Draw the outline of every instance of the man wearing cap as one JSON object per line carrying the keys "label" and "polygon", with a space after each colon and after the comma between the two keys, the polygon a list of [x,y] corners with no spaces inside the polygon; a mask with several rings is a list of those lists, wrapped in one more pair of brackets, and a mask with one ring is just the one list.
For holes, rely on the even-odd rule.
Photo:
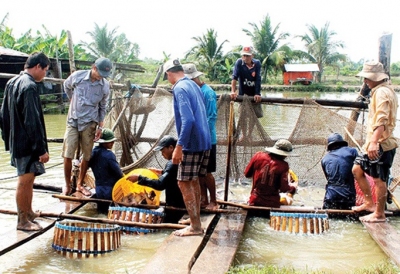
{"label": "man wearing cap", "polygon": [[[357,74],[357,77],[363,77],[366,85],[371,89],[368,118],[366,142],[363,147],[365,154],[356,158],[353,168],[353,173],[364,195],[364,204],[352,208],[356,211],[368,211],[373,213],[362,217],[359,220],[366,222],[386,222],[385,212],[384,214],[387,196],[387,184],[390,173],[390,169],[398,146],[396,139],[393,134],[396,124],[396,119],[398,104],[397,96],[388,81],[389,77],[385,72],[383,65],[379,62],[372,61],[364,64],[361,72]],[[378,200],[376,205],[374,204],[371,193],[371,189],[367,179],[364,173],[369,174],[373,179],[375,183],[376,193]]]}
{"label": "man wearing cap", "polygon": [[103,199],[112,200],[112,190],[116,182],[124,176],[119,164],[116,159],[116,157],[112,150],[112,148],[116,139],[113,131],[105,127],[102,131],[101,137],[96,141],[99,145],[94,147],[92,151],[91,157],[89,162],[89,166],[92,170],[95,178],[96,192],[96,198]]}
{"label": "man wearing cap", "polygon": [[102,57],[97,59],[90,70],[83,70],[72,73],[64,82],[64,90],[70,101],[69,109],[67,119],[67,126],[64,138],[62,157],[64,157],[64,168],[65,186],[62,194],[67,195],[71,194],[71,178],[72,162],[79,145],[83,158],[80,166],[80,170],[76,185],[76,190],[81,192],[88,197],[92,194],[83,185],[83,180],[86,174],[94,141],[99,139],[102,133],[103,126],[106,113],[106,106],[110,90],[109,83],[105,78],[110,76],[112,68],[112,62],[107,58]]}
{"label": "man wearing cap", "polygon": [[289,183],[288,179],[289,169],[288,163],[284,160],[292,151],[292,145],[288,140],[280,139],[275,144],[273,147],[266,147],[265,152],[261,151],[256,153],[251,159],[244,172],[245,178],[253,178],[252,188],[248,204],[254,206],[262,206],[280,208],[280,192],[286,192],[293,195],[296,190],[296,185]]}
{"label": "man wearing cap", "polygon": [[352,171],[353,163],[358,154],[356,149],[348,146],[348,144],[339,133],[332,133],[327,140],[328,143],[327,148],[328,153],[325,155],[321,161],[323,171],[327,180],[326,190],[323,203],[323,209],[343,209],[350,210],[356,203],[356,191]]}
{"label": "man wearing cap", "polygon": [[209,156],[211,147],[211,138],[207,120],[204,98],[204,96],[197,84],[185,77],[182,65],[180,64],[179,60],[175,59],[166,62],[162,68],[165,73],[164,78],[168,80],[172,85],[173,101],[176,129],[178,134],[177,143],[172,156],[172,163],[179,164],[177,178],[190,219],[190,226],[174,232],[175,235],[181,236],[202,235],[203,231],[200,220],[200,186],[198,180],[198,176],[206,176]]}
{"label": "man wearing cap", "polygon": [[[244,46],[241,51],[241,57],[236,62],[234,66],[231,84],[231,99],[235,100],[238,94],[237,89],[237,82],[239,85],[239,95],[245,95],[250,96],[254,98],[254,103],[251,104],[258,119],[259,118],[263,117],[263,113],[261,105],[261,62],[257,59],[253,58],[253,48],[249,46]],[[249,129],[247,129],[247,125],[243,125],[243,139],[251,138],[254,125],[249,119]]]}
{"label": "man wearing cap", "polygon": [[[207,175],[204,177],[199,177],[199,179],[201,190],[201,207],[205,207],[207,209],[217,209],[218,207],[216,196],[216,190],[215,179],[212,173],[216,171],[216,157],[217,149],[216,151],[217,137],[216,132],[217,110],[217,96],[215,92],[211,87],[200,80],[200,76],[204,74],[197,70],[195,64],[183,64],[183,67],[186,78],[187,77],[196,83],[201,89],[204,95],[205,99],[205,104],[208,124],[211,136],[211,141],[212,147],[210,152],[210,156],[207,169]],[[210,194],[210,202],[208,202],[208,196],[207,189]]]}
{"label": "man wearing cap", "polygon": [[[177,177],[178,169],[178,165],[172,163],[172,155],[177,143],[177,139],[170,135],[166,135],[161,139],[153,150],[156,151],[160,151],[163,157],[168,161],[163,170],[151,168],[149,169],[160,177],[157,179],[151,179],[138,174],[131,174],[127,179],[135,183],[136,182],[140,185],[147,186],[160,191],[165,190],[166,205],[179,208],[184,208],[185,206],[181,191],[178,185]],[[167,223],[177,223],[185,213],[181,211],[165,209],[165,217],[163,221]]]}

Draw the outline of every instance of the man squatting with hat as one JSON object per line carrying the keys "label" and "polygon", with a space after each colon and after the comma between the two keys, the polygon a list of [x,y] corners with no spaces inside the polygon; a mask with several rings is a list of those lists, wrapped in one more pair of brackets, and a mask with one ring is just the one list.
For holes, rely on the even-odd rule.
{"label": "man squatting with hat", "polygon": [[177,143],[172,156],[172,160],[173,164],[179,164],[177,177],[179,187],[182,193],[184,200],[190,219],[190,226],[173,232],[176,236],[181,236],[199,235],[203,234],[200,218],[200,186],[197,177],[206,175],[211,146],[211,138],[207,120],[204,98],[204,96],[199,87],[196,83],[185,77],[182,65],[180,64],[179,60],[175,59],[166,62],[163,67],[164,74],[164,80],[168,79],[172,86],[174,112],[176,128],[178,136]]}
{"label": "man squatting with hat", "polygon": [[244,172],[245,178],[253,178],[252,187],[248,204],[254,206],[274,207],[279,209],[280,205],[280,192],[287,192],[293,195],[296,191],[296,185],[289,183],[289,164],[284,160],[292,151],[292,145],[288,140],[280,139],[275,143],[273,147],[266,147],[265,152],[261,151],[257,152],[251,159]]}
{"label": "man squatting with hat", "polygon": [[[386,220],[384,211],[387,198],[387,183],[395,154],[398,145],[396,139],[393,134],[396,124],[396,119],[398,104],[397,96],[388,81],[389,77],[385,72],[382,63],[372,61],[364,64],[362,71],[355,76],[364,77],[364,83],[371,89],[370,96],[368,120],[366,141],[363,148],[367,155],[363,155],[356,158],[353,168],[353,173],[364,195],[364,204],[352,208],[357,212],[364,211],[372,212],[371,214],[361,217],[360,220],[366,222],[385,222]],[[373,203],[370,186],[364,173],[369,174],[373,179],[376,185],[377,205]]]}
{"label": "man squatting with hat", "polygon": [[328,143],[327,148],[328,153],[325,155],[321,161],[321,165],[327,181],[326,190],[323,202],[323,209],[344,209],[348,210],[356,205],[356,192],[352,170],[354,161],[358,154],[356,149],[348,146],[348,144],[339,133],[332,133],[327,140]]}
{"label": "man squatting with hat", "polygon": [[[201,89],[204,95],[205,99],[205,104],[208,124],[211,136],[211,140],[212,148],[211,148],[209,161],[207,169],[207,175],[204,177],[199,177],[199,179],[201,190],[201,207],[205,207],[207,209],[217,209],[218,207],[216,196],[216,188],[215,179],[212,173],[216,171],[216,152],[217,137],[216,133],[217,109],[217,96],[215,92],[211,87],[200,80],[200,76],[204,74],[197,70],[195,64],[183,64],[183,67],[186,78],[187,77],[196,83]],[[207,189],[210,194],[210,202],[208,202],[208,196]]]}
{"label": "man squatting with hat", "polygon": [[[91,157],[89,162],[89,166],[92,170],[95,178],[96,192],[95,197],[101,199],[112,200],[112,191],[114,186],[124,175],[117,160],[112,148],[116,139],[114,133],[111,129],[105,128],[102,131],[101,137],[96,142],[100,144],[94,147],[92,151]],[[104,212],[108,212],[108,205],[102,207],[99,202],[99,206],[98,210]]]}
{"label": "man squatting with hat", "polygon": [[[138,174],[131,174],[126,178],[132,182],[136,182],[140,185],[147,186],[160,191],[165,190],[165,195],[166,205],[179,208],[184,208],[185,206],[182,194],[179,188],[177,179],[178,165],[172,163],[172,155],[177,143],[177,139],[169,135],[165,135],[158,143],[156,147],[152,150],[156,151],[160,151],[163,157],[168,161],[163,170],[151,168],[149,169],[158,175],[159,179],[151,179]],[[177,223],[185,213],[181,211],[165,209],[165,217],[163,221],[166,223]]]}
{"label": "man squatting with hat", "polygon": [[72,159],[80,144],[83,159],[80,165],[80,170],[76,185],[76,190],[82,192],[85,196],[90,196],[91,192],[84,187],[83,183],[88,167],[94,142],[99,139],[102,133],[106,111],[106,106],[110,90],[109,83],[105,78],[110,76],[112,68],[112,64],[110,60],[102,57],[97,59],[90,70],[75,71],[64,81],[64,90],[70,101],[70,104],[67,119],[67,126],[64,138],[62,157],[64,157],[64,168],[65,186],[62,194],[67,195],[71,194],[71,181]]}

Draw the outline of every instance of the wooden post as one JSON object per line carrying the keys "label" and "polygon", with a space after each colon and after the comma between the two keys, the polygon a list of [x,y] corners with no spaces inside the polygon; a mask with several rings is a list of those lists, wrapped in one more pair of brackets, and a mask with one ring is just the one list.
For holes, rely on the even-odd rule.
{"label": "wooden post", "polygon": [[74,60],[74,50],[72,38],[71,32],[68,30],[67,29],[68,42],[69,60],[70,67],[70,71],[72,74],[75,70],[76,72],[76,68]]}
{"label": "wooden post", "polygon": [[234,103],[232,100],[230,104],[229,126],[228,127],[228,140],[227,159],[226,166],[225,181],[224,200],[225,201],[229,200],[228,199],[229,187],[229,179],[230,165],[230,161],[232,145],[233,130],[234,110]]}
{"label": "wooden post", "polygon": [[392,34],[390,33],[385,33],[380,37],[379,38],[379,60],[383,65],[385,71],[389,76],[389,80],[390,78],[390,64],[391,52]]}

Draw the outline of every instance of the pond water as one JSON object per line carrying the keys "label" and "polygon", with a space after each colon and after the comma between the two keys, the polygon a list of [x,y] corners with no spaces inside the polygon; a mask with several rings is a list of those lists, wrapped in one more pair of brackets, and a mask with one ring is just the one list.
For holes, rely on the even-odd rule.
{"label": "pond water", "polygon": [[[341,220],[331,219],[329,230],[322,234],[316,235],[305,235],[273,230],[269,224],[269,219],[253,217],[246,220],[245,231],[235,259],[235,265],[266,264],[272,264],[280,266],[292,266],[299,270],[323,270],[329,273],[346,273],[370,265],[378,263],[387,258],[381,250],[358,221]],[[52,229],[42,235],[18,248],[0,257],[0,273],[19,273],[139,273],[171,231],[165,230],[145,235],[123,235],[121,239],[122,245],[118,250],[97,258],[77,259],[69,259],[55,252],[51,246],[53,239],[54,230]],[[4,144],[0,140],[0,190],[1,208],[15,210],[15,191],[16,181],[15,170],[9,166],[9,153],[4,151]],[[47,185],[61,186],[64,184],[61,151],[61,143],[49,143],[51,160],[46,165],[46,174],[37,178],[36,182]],[[324,193],[323,187],[314,186],[300,187],[295,197],[295,205],[321,206]],[[268,93],[268,96],[285,97],[292,96],[347,100],[353,100],[358,96],[354,93]],[[49,138],[62,138],[65,130],[65,115],[45,115],[46,123]],[[245,182],[230,184],[229,200],[246,202],[251,186]],[[33,208],[36,209],[57,201],[50,194],[42,191],[34,191]],[[16,227],[16,216],[0,214],[0,233],[4,233]],[[88,204],[76,214],[95,217],[107,217],[98,214],[93,204]],[[217,182],[219,199],[223,200],[223,182]],[[396,218],[389,218],[391,223],[397,227],[400,226]]]}

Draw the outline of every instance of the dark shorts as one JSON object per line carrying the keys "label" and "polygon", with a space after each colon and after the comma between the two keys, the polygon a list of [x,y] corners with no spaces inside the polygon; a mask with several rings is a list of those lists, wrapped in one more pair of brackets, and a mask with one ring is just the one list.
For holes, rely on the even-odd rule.
{"label": "dark shorts", "polygon": [[387,151],[383,152],[383,153],[379,160],[371,162],[366,155],[356,157],[354,164],[359,165],[363,171],[369,175],[374,178],[378,178],[385,182],[388,182],[389,177],[390,173],[390,169],[392,165],[396,151],[396,149],[394,149]]}
{"label": "dark shorts", "polygon": [[206,176],[209,157],[210,155],[210,150],[205,151],[197,152],[183,152],[183,158],[181,162],[178,167],[178,171],[177,180],[180,181],[189,181],[197,179],[200,175],[202,177]]}
{"label": "dark shorts", "polygon": [[217,153],[216,149],[216,145],[214,144],[211,149],[207,168],[207,173],[211,173],[216,171],[216,153]]}
{"label": "dark shorts", "polygon": [[29,173],[34,173],[36,177],[37,176],[38,176],[45,173],[45,169],[44,164],[38,161],[33,159],[32,156],[25,156],[27,157],[16,158],[12,161],[11,165],[17,168],[17,175],[20,176]]}

